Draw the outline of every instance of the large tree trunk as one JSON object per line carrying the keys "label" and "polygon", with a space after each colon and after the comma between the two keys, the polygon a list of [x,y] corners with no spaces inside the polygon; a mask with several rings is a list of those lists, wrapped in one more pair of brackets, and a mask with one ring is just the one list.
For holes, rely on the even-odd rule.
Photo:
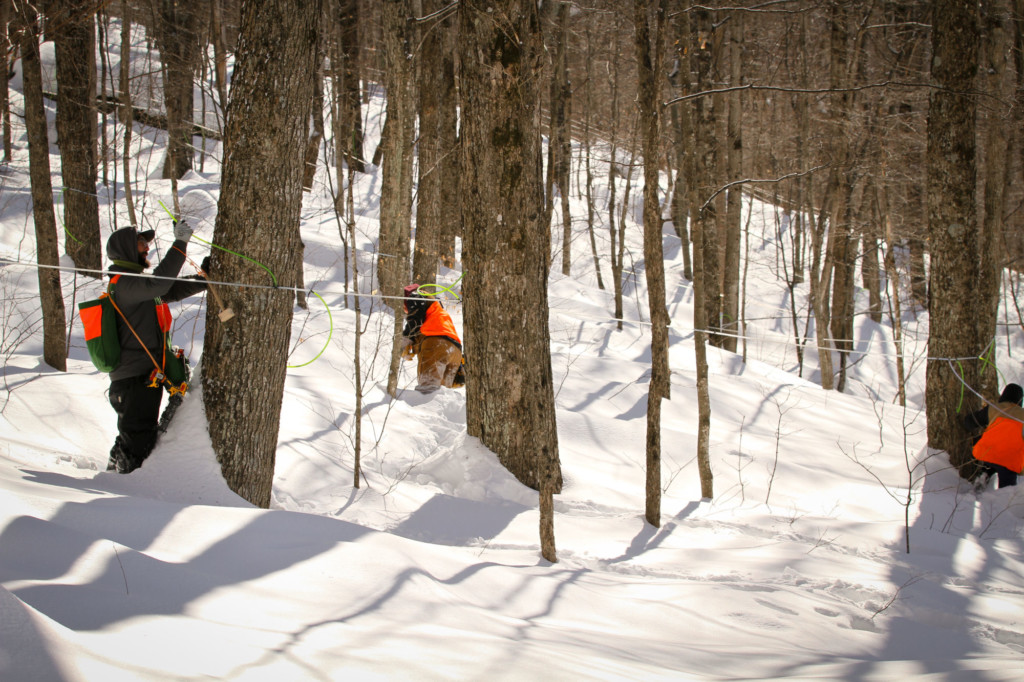
{"label": "large tree trunk", "polygon": [[[120,62],[119,75],[120,102],[119,117],[124,127],[123,150],[123,180],[125,203],[128,210],[130,225],[139,226],[135,210],[132,187],[131,166],[131,151],[130,146],[134,124],[131,94],[130,89],[130,60],[121,58]],[[129,55],[131,50],[131,13],[129,0],[122,0],[120,7],[122,20],[121,33],[121,55]]]}
{"label": "large tree trunk", "polygon": [[[693,136],[693,102],[683,101],[674,104],[671,108],[676,176],[673,188],[671,209],[675,231],[681,242],[680,248],[683,260],[684,278],[693,282],[693,265],[691,259],[691,243],[690,218],[695,208],[690,202],[691,189],[696,179],[696,165]],[[675,64],[670,80],[676,95],[688,95],[692,84],[691,67],[687,49],[690,43],[689,12],[676,10],[675,15]]]}
{"label": "large tree trunk", "polygon": [[583,138],[581,142],[583,146],[585,185],[584,193],[587,205],[587,228],[598,289],[604,290],[599,253],[596,240],[595,223],[596,213],[595,208],[593,159],[591,123],[592,115],[592,94],[593,90],[591,65],[593,52],[592,32],[588,24],[586,32],[585,45],[585,71],[584,76],[585,102],[583,108]]}
{"label": "large tree trunk", "polygon": [[926,309],[929,307],[930,298],[928,273],[925,264],[925,255],[926,251],[925,240],[914,234],[906,240],[909,253],[910,286],[914,302]]}
{"label": "large tree trunk", "polygon": [[906,407],[906,377],[902,322],[901,283],[899,272],[895,261],[896,241],[893,235],[892,224],[889,211],[888,191],[889,181],[883,176],[876,185],[878,197],[877,202],[879,218],[878,222],[882,227],[885,239],[884,266],[891,293],[889,311],[894,345],[896,349],[896,375],[898,386],[898,404],[902,407]]}
{"label": "large tree trunk", "polygon": [[[457,174],[455,170],[457,158],[454,153],[454,127],[448,128],[451,120],[447,114],[448,102],[453,96],[454,78],[453,47],[449,37],[452,30],[452,20],[448,16],[433,23],[424,33],[421,54],[419,85],[419,120],[418,165],[419,179],[417,197],[415,252],[413,260],[413,280],[419,283],[432,283],[436,281],[438,264],[444,251],[445,257],[450,246],[447,242],[442,250],[442,234],[446,233],[446,223],[456,223],[451,217],[452,204],[446,201],[445,189]],[[444,0],[425,0],[422,11],[428,16],[441,9],[447,4]]]}
{"label": "large tree trunk", "polygon": [[[449,207],[451,214],[457,215],[457,210],[460,200],[460,175],[458,171],[460,138],[458,132],[459,107],[455,76],[456,34],[454,23],[452,28],[444,33],[444,57],[442,63],[443,77],[439,85],[441,94],[439,103],[438,120],[439,145],[445,154],[443,162],[444,173],[441,178],[441,198],[442,206]],[[442,264],[450,268],[456,267],[457,240],[464,239],[462,222],[457,219],[443,219],[440,232],[439,254]]]}
{"label": "large tree trunk", "polygon": [[[321,144],[325,131],[324,112],[325,100],[323,92],[323,69],[318,67],[314,82],[314,93],[310,132],[305,147],[303,187],[307,191],[312,191],[319,158]],[[318,65],[323,61],[318,57]]]}
{"label": "large tree trunk", "polygon": [[[623,329],[623,297],[624,243],[621,229],[617,228],[617,181],[620,174],[617,160],[618,152],[619,104],[618,99],[620,75],[620,67],[619,60],[613,60],[610,82],[611,98],[610,148],[608,170],[608,217],[610,244],[609,257],[612,273],[614,308],[613,315],[619,331]],[[618,55],[620,31],[615,31],[613,39],[613,52]]]}
{"label": "large tree trunk", "polygon": [[9,60],[8,56],[11,52],[11,44],[9,36],[9,24],[11,17],[11,5],[9,0],[0,0],[0,51],[4,55],[2,64],[0,64],[0,101],[0,116],[2,116],[3,154],[3,162],[10,162],[12,153],[12,140],[9,93]]}
{"label": "large tree trunk", "polygon": [[[831,257],[827,252],[823,258],[828,208],[822,208],[816,219],[812,218],[811,251],[811,263],[809,272],[810,286],[810,300],[814,315],[815,325],[815,335],[819,357],[820,381],[823,389],[832,391],[834,384],[829,298],[833,264]],[[826,189],[825,197],[830,196],[833,190]]]}
{"label": "large tree trunk", "polygon": [[520,481],[543,493],[559,493],[561,484],[551,367],[547,292],[548,244],[537,236],[545,233],[538,80],[540,73],[542,44],[537,5],[531,0],[463,0],[458,8],[462,73],[461,211],[465,230],[465,344],[469,358],[480,358],[467,377],[467,433],[478,437]]}
{"label": "large tree trunk", "polygon": [[58,371],[66,371],[66,319],[59,272],[56,268],[59,264],[58,246],[50,177],[49,146],[46,115],[43,98],[37,13],[29,4],[23,3],[17,8],[16,27],[20,34],[19,42],[22,56],[25,121],[28,140],[31,190],[37,249],[38,275],[43,322],[43,361]]}
{"label": "large tree trunk", "polygon": [[401,359],[400,345],[403,314],[402,291],[410,275],[410,257],[414,115],[413,73],[410,52],[410,26],[411,8],[408,0],[388,0],[383,4],[385,81],[387,97],[385,126],[382,137],[380,232],[377,271],[379,289],[394,312],[394,333],[387,393],[396,396]]}
{"label": "large tree trunk", "polygon": [[[1024,170],[1024,125],[1024,0],[1013,0],[1012,26],[1014,66],[1016,75],[1014,105],[1012,111],[1012,122],[1014,133],[1014,154],[1009,158],[1017,160],[1016,166],[1021,169],[1016,177],[1020,177],[1020,173]],[[1007,249],[1014,253],[1020,254],[1024,253],[1024,230],[1003,230]],[[1015,165],[1008,160],[1007,167],[1008,171],[1012,171]],[[1014,276],[1011,270],[1010,277]]]}
{"label": "large tree trunk", "polygon": [[[688,183],[688,201],[690,208],[691,237],[693,244],[693,291],[694,295],[693,318],[698,416],[697,459],[702,498],[710,500],[713,496],[713,474],[710,464],[710,429],[711,407],[709,389],[709,370],[707,360],[707,349],[709,338],[708,306],[700,303],[707,300],[706,285],[709,281],[705,265],[708,260],[716,261],[717,257],[715,250],[706,250],[702,247],[707,241],[703,232],[709,221],[701,217],[703,213],[698,182]],[[690,13],[678,11],[681,39],[692,41],[700,36],[691,33]],[[700,145],[695,136],[692,140],[693,147],[687,152],[694,159],[695,177],[701,164],[700,155]],[[700,45],[690,42],[690,52],[698,49]],[[699,108],[694,116],[695,122],[701,115]],[[676,0],[682,5],[682,0]]]}
{"label": "large tree trunk", "polygon": [[838,215],[833,212],[833,220],[830,226],[828,250],[833,267],[833,283],[830,314],[830,333],[838,352],[839,364],[835,389],[841,392],[845,389],[846,369],[850,352],[853,348],[853,325],[856,247],[857,240],[852,229],[852,184],[845,180],[842,184],[842,191],[846,192],[840,204],[842,213]]}
{"label": "large tree trunk", "polygon": [[976,321],[979,252],[977,219],[974,201],[976,174],[975,128],[976,96],[972,94],[978,64],[979,22],[977,5],[956,0],[937,0],[933,5],[933,52],[932,77],[937,86],[931,93],[928,114],[927,185],[929,238],[931,250],[930,293],[930,329],[926,378],[926,406],[929,446],[948,451],[951,464],[969,476],[971,472],[964,466],[972,462],[970,438],[956,413],[964,390],[961,381],[974,388],[979,374],[977,357],[985,349],[978,344]]}
{"label": "large tree trunk", "polygon": [[[644,225],[643,247],[651,322],[652,373],[647,402],[645,518],[653,526],[660,527],[661,503],[661,401],[670,397],[670,382],[668,358],[668,331],[669,319],[666,307],[666,291],[662,237],[661,207],[658,199],[660,161],[661,56],[663,52],[665,15],[660,0],[635,0],[634,12],[635,36],[638,64],[638,100],[644,159],[643,219]],[[648,19],[649,3],[655,16],[654,46]]]}
{"label": "large tree trunk", "polygon": [[[303,153],[313,94],[321,3],[317,0],[297,4],[287,0],[243,3],[240,28],[245,49],[238,52],[227,116],[227,143],[214,242],[229,250],[244,253],[276,273],[295,273],[302,251],[299,231],[302,201]],[[202,374],[204,395],[211,439],[228,486],[245,499],[265,509],[270,503],[292,316],[292,290],[221,288],[221,297],[236,317],[225,323],[208,313]],[[215,250],[213,267],[222,281],[267,285],[266,271],[255,267],[247,260],[226,256]],[[268,99],[276,102],[274,107],[264,106]],[[284,280],[279,283],[290,287],[296,283]]]}
{"label": "large tree trunk", "polygon": [[549,51],[553,51],[552,74],[550,82],[548,161],[546,192],[545,219],[550,223],[553,214],[554,190],[558,191],[562,216],[561,271],[563,275],[569,275],[571,263],[571,216],[569,210],[569,182],[571,158],[571,149],[569,131],[569,112],[571,90],[567,63],[569,2],[559,2],[553,17],[555,26],[552,35],[553,45]]}
{"label": "large tree trunk", "polygon": [[[705,319],[711,331],[709,341],[719,347],[724,339],[717,331],[721,328],[721,288],[719,258],[718,212],[713,196],[718,187],[719,173],[719,147],[716,126],[716,97],[705,95],[696,98],[694,119],[696,168],[695,181],[698,203],[695,213],[691,215],[694,223],[700,222],[701,243],[694,240],[694,249],[704,249],[703,270],[703,300],[694,302],[705,306]],[[721,37],[714,31],[711,13],[703,8],[694,12],[691,18],[691,57],[694,61],[696,78],[695,87],[697,92],[712,90],[714,86],[712,79],[713,42]],[[698,231],[694,224],[694,232]]]}
{"label": "large tree trunk", "polygon": [[157,0],[157,41],[163,66],[163,92],[167,123],[168,145],[162,177],[177,180],[193,168],[192,138],[193,118],[193,83],[199,57],[199,43],[196,31],[198,20],[198,9],[194,3],[171,0]]}
{"label": "large tree trunk", "polygon": [[[829,151],[832,167],[829,185],[831,191],[824,200],[830,208],[826,252],[826,263],[831,263],[832,281],[828,328],[836,348],[840,365],[835,389],[842,391],[845,384],[845,374],[848,352],[852,349],[854,264],[852,218],[852,197],[856,171],[854,166],[851,139],[853,127],[850,121],[855,96],[847,88],[850,82],[849,8],[841,2],[833,0],[829,6],[830,50],[829,66],[830,72],[829,82],[834,91],[829,97],[830,108],[829,125],[830,130]],[[820,335],[825,331],[825,323],[819,319],[816,329]]]}
{"label": "large tree trunk", "polygon": [[[357,172],[365,172],[365,162],[363,156],[363,135],[360,90],[360,46],[358,35],[360,17],[358,0],[337,0],[337,10],[335,17],[335,39],[331,56],[333,88],[333,96],[336,103],[335,114],[335,139],[338,158],[343,159]],[[344,177],[339,160],[338,188],[344,187]]]}
{"label": "large tree trunk", "polygon": [[95,101],[96,86],[95,65],[95,22],[90,9],[95,3],[90,0],[59,0],[51,4],[51,20],[56,56],[57,106],[56,118],[57,140],[61,155],[63,185],[64,223],[66,234],[65,250],[78,267],[94,273],[101,269],[101,242],[96,185],[97,168],[96,141],[97,115]]}
{"label": "large tree trunk", "polygon": [[227,63],[227,41],[223,15],[223,9],[222,4],[225,0],[210,0],[211,14],[210,19],[211,23],[210,30],[211,41],[214,51],[214,73],[215,85],[219,98],[219,106],[222,112],[226,107],[228,102]]}
{"label": "large tree trunk", "polygon": [[[1001,104],[1010,98],[1006,83],[1006,55],[1013,50],[1006,24],[1008,8],[1003,0],[987,0],[982,3],[985,38],[981,58],[988,96],[985,119],[982,124],[985,148],[984,161],[983,217],[980,226],[979,249],[979,279],[977,289],[976,326],[979,341],[987,344],[995,336],[1003,268],[1000,253],[1004,253],[1002,240],[1008,142],[1014,135],[1007,125],[1010,114]],[[995,400],[1000,393],[995,363],[985,363],[979,370],[977,390],[990,399]]]}
{"label": "large tree trunk", "polygon": [[[740,253],[742,225],[742,185],[737,184],[728,189],[725,228],[725,248],[723,274],[723,330],[725,334],[722,344],[723,348],[735,353],[740,332]],[[728,95],[727,139],[726,169],[728,182],[740,181],[743,173],[743,148],[742,117],[743,97],[739,89]],[[743,21],[743,12],[737,12],[732,17],[726,31],[729,50],[730,86],[738,88],[742,85]]]}
{"label": "large tree trunk", "polygon": [[877,237],[877,225],[870,223],[870,228],[861,235],[861,242],[862,284],[868,294],[869,303],[868,312],[871,320],[876,324],[880,324],[882,320],[881,272],[879,266],[879,241]]}

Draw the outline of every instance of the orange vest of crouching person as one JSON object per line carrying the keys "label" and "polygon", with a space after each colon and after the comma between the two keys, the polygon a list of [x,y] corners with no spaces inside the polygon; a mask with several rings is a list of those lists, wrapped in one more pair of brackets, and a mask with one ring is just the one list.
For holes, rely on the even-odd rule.
{"label": "orange vest of crouching person", "polygon": [[1012,402],[1002,402],[988,408],[990,422],[984,433],[973,449],[973,456],[978,460],[1005,467],[1015,473],[1021,473],[1024,463],[1024,408]]}

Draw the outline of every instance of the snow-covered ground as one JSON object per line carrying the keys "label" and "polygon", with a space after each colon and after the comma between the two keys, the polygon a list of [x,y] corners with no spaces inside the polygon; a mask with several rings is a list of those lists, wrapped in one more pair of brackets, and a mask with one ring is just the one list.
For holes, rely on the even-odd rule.
{"label": "snow-covered ground", "polygon": [[[18,127],[14,160],[0,179],[0,326],[4,363],[0,407],[0,680],[598,679],[763,678],[889,679],[929,674],[934,679],[1019,679],[1024,672],[1024,488],[975,492],[952,473],[943,454],[927,450],[923,401],[927,315],[907,315],[908,407],[898,406],[892,329],[858,315],[857,348],[846,394],[820,390],[813,343],[799,377],[784,283],[775,275],[779,257],[773,208],[752,202],[746,317],[746,358],[710,348],[712,499],[701,499],[696,463],[697,408],[692,323],[693,296],[670,224],[664,234],[671,328],[672,397],[663,407],[663,515],[660,529],[643,521],[646,405],[651,356],[638,205],[627,223],[626,323],[617,331],[610,292],[597,288],[581,202],[573,198],[577,229],[572,276],[550,276],[550,321],[563,491],[555,499],[557,564],[540,558],[536,495],[505,472],[494,455],[466,433],[464,389],[417,395],[411,363],[403,365],[401,396],[392,401],[384,391],[392,321],[363,278],[364,311],[373,308],[363,343],[363,481],[353,484],[355,315],[346,303],[345,266],[325,170],[305,202],[303,225],[307,286],[324,298],[295,313],[271,510],[253,508],[224,484],[207,434],[201,383],[196,381],[173,424],[143,468],[126,477],[104,471],[116,421],[104,395],[109,379],[92,368],[75,318],[67,373],[43,365],[25,136]],[[170,184],[158,179],[164,136],[137,127],[137,187],[145,226],[156,228],[160,253],[171,241],[170,223],[157,201],[171,205]],[[215,147],[203,167],[178,183],[181,207],[200,239],[212,242],[219,179]],[[376,168],[355,186],[361,274],[372,273],[379,200]],[[201,361],[206,300],[198,297],[176,306],[175,340]],[[998,365],[1007,381],[1023,380],[1024,335],[1018,325],[999,339]],[[62,275],[69,315],[100,286],[66,270]],[[122,196],[100,185],[104,234],[127,221]],[[367,150],[375,143],[382,103],[370,102]],[[461,330],[462,306],[449,295],[445,302]],[[197,239],[189,251],[197,262],[208,248]],[[462,273],[445,270],[437,282],[448,286]],[[797,305],[806,316],[806,287],[801,287]],[[54,147],[54,187],[62,186]]]}

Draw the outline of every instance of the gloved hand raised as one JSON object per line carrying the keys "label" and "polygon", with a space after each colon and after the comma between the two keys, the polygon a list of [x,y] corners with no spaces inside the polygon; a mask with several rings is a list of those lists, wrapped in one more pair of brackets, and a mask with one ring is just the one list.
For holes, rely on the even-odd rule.
{"label": "gloved hand raised", "polygon": [[210,261],[210,256],[206,256],[202,261],[200,267],[203,274],[207,276],[209,275]]}
{"label": "gloved hand raised", "polygon": [[192,228],[184,220],[180,220],[174,222],[173,232],[175,240],[183,241],[187,243],[193,234]]}

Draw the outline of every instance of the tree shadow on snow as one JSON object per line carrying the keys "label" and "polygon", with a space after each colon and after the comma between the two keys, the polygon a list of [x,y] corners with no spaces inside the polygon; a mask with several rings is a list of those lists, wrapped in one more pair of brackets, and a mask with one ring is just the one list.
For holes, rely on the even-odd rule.
{"label": "tree shadow on snow", "polygon": [[391,531],[396,535],[415,540],[451,546],[465,546],[475,542],[491,540],[506,528],[520,514],[528,510],[524,506],[510,502],[493,500],[481,502],[444,495],[435,495],[404,521]]}
{"label": "tree shadow on snow", "polygon": [[[244,527],[228,532],[187,561],[161,559],[146,552],[184,506],[129,498],[104,498],[82,503],[65,503],[51,520],[25,516],[14,518],[0,534],[0,582],[23,580],[52,581],[11,590],[18,598],[60,624],[77,631],[95,631],[140,616],[182,614],[188,604],[222,587],[261,578],[301,563],[327,551],[339,543],[350,542],[367,533],[367,529],[347,522],[288,511],[245,510],[240,513],[253,514]],[[91,582],[72,585],[63,576],[84,558],[93,566]]]}

